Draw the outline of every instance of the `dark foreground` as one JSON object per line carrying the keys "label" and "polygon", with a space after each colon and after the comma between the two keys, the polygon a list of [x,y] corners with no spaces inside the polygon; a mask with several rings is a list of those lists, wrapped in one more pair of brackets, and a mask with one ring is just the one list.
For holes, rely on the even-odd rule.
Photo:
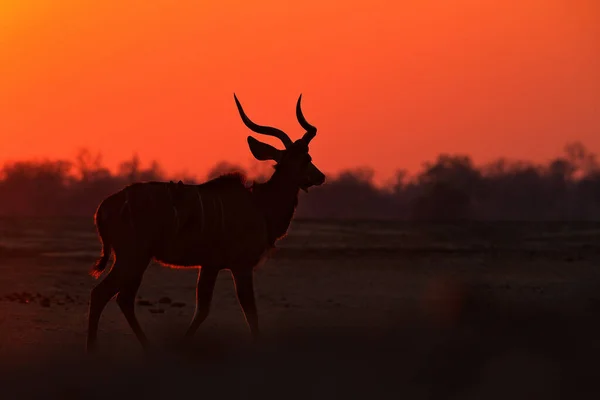
{"label": "dark foreground", "polygon": [[257,271],[257,300],[265,340],[254,347],[235,299],[231,278],[223,271],[217,286],[211,313],[192,346],[182,349],[175,347],[193,314],[195,271],[150,267],[141,288],[137,308],[141,324],[156,346],[152,354],[144,355],[115,303],[110,303],[101,321],[97,356],[83,357],[88,292],[96,282],[86,274],[101,248],[88,221],[56,220],[0,220],[0,369],[1,397],[8,399],[204,398],[299,399],[313,398],[500,399],[600,399],[600,283],[600,225],[500,224],[406,226],[399,224],[336,224],[296,223],[274,258]]}

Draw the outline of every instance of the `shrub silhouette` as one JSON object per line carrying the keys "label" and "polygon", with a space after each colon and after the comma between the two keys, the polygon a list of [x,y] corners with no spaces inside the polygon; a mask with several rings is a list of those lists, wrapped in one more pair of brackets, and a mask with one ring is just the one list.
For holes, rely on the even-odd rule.
{"label": "shrub silhouette", "polygon": [[[395,178],[382,187],[375,186],[373,170],[364,166],[342,171],[336,176],[326,174],[330,177],[324,186],[316,188],[300,202],[297,212],[299,218],[378,219],[390,219],[410,221],[512,220],[519,221],[566,220],[600,220],[600,170],[595,154],[589,152],[582,143],[576,142],[565,145],[564,155],[541,165],[523,161],[511,161],[500,159],[482,166],[475,166],[469,156],[442,154],[433,162],[426,162],[417,174],[410,176],[400,168]],[[247,172],[239,165],[223,161],[214,166],[205,177],[199,178],[166,175],[157,161],[152,161],[146,168],[137,155],[120,164],[115,173],[103,166],[101,156],[83,148],[74,160],[18,161],[4,164],[0,172],[0,216],[92,216],[102,198],[136,180],[183,180],[187,183],[197,183],[231,171]],[[250,177],[260,181],[266,171],[260,170]]]}

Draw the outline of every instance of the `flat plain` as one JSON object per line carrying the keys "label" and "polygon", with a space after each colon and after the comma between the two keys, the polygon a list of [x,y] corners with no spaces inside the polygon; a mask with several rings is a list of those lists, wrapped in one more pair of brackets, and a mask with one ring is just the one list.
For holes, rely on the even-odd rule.
{"label": "flat plain", "polygon": [[184,349],[176,346],[193,315],[197,269],[168,269],[152,263],[144,277],[136,307],[137,315],[155,350],[145,355],[114,301],[110,302],[101,318],[97,356],[84,356],[89,291],[98,282],[87,274],[101,249],[91,218],[2,218],[0,224],[0,360],[3,398],[154,398],[211,397],[304,399],[309,398],[467,398],[471,399],[600,398],[598,357],[600,352],[600,223],[490,223],[424,224],[376,221],[295,221],[271,258],[256,270],[256,290],[263,341],[253,346],[227,270],[220,273],[210,315],[198,332],[193,344]]}

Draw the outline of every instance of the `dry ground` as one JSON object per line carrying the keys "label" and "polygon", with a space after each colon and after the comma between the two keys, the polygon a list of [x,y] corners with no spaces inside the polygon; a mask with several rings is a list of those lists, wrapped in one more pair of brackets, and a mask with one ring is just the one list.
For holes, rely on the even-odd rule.
{"label": "dry ground", "polygon": [[182,350],[173,348],[193,315],[196,270],[171,270],[151,264],[140,290],[137,308],[139,320],[157,350],[145,356],[114,301],[109,304],[100,322],[99,355],[92,359],[83,357],[89,291],[97,281],[86,275],[101,247],[88,220],[0,220],[0,357],[2,398],[159,398],[208,397],[305,399],[310,398],[389,398],[432,399],[437,398],[506,399],[600,398],[598,358],[600,354],[600,328],[596,322],[600,309],[600,227],[592,224],[511,224],[415,225],[384,223],[336,223],[296,222],[278,252],[256,274],[257,301],[265,341],[253,347],[234,293],[231,277],[225,270],[220,275],[210,316],[198,332],[194,345]]}

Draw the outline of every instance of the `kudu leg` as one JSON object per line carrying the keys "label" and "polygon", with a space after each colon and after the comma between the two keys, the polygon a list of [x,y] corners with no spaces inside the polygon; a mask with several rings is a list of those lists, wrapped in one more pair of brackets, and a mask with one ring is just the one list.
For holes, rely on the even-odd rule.
{"label": "kudu leg", "polygon": [[242,270],[240,271],[232,271],[238,301],[244,313],[246,321],[250,329],[254,341],[258,340],[260,335],[258,323],[258,318],[254,292],[253,277],[253,270]]}
{"label": "kudu leg", "polygon": [[100,317],[107,303],[116,295],[118,305],[125,316],[130,326],[144,347],[147,347],[147,340],[135,316],[134,309],[135,296],[140,285],[144,271],[148,264],[148,261],[143,262],[129,262],[119,259],[112,268],[108,275],[97,286],[92,289],[89,312],[88,322],[87,351],[92,352],[95,348]]}
{"label": "kudu leg", "polygon": [[196,307],[194,316],[184,336],[184,341],[189,341],[202,323],[207,317],[209,313],[214,290],[219,271],[217,270],[201,268],[198,274],[196,297]]}
{"label": "kudu leg", "polygon": [[119,282],[118,275],[113,272],[115,268],[97,285],[92,289],[91,293],[89,310],[87,340],[87,352],[90,353],[95,349],[99,321],[102,313],[106,305],[119,291]]}
{"label": "kudu leg", "polygon": [[129,325],[144,349],[147,349],[148,345],[148,341],[135,315],[135,298],[141,283],[143,277],[139,276],[130,280],[128,280],[123,284],[119,293],[117,296],[117,302]]}

